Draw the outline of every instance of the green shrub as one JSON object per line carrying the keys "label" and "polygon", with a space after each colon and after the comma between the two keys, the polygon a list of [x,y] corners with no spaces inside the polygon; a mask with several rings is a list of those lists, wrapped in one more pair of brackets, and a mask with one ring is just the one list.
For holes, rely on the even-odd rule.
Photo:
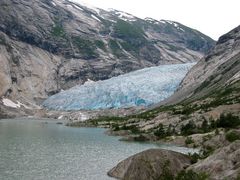
{"label": "green shrub", "polygon": [[191,138],[193,137],[187,137],[185,141],[185,144],[188,145],[194,143],[193,139]]}
{"label": "green shrub", "polygon": [[161,140],[161,138],[165,138],[166,136],[166,134],[163,124],[159,124],[158,128],[156,128],[158,129],[154,131],[154,135],[160,138]]}
{"label": "green shrub", "polygon": [[114,124],[112,127],[113,131],[119,131],[120,129],[118,124]]}
{"label": "green shrub", "polygon": [[195,172],[192,170],[183,170],[178,173],[176,177],[175,178],[170,169],[170,161],[166,161],[164,164],[163,169],[162,167],[162,172],[160,176],[160,177],[157,178],[157,180],[207,180],[209,176],[205,173],[200,172],[200,173]]}
{"label": "green shrub", "polygon": [[52,28],[52,35],[56,37],[64,37],[65,36],[65,32],[62,26],[61,26],[57,24]]}
{"label": "green shrub", "polygon": [[196,129],[197,127],[195,123],[191,120],[191,122],[190,120],[187,124],[182,126],[181,129],[181,134],[184,135],[190,135],[196,133]]}
{"label": "green shrub", "polygon": [[240,118],[237,116],[235,116],[230,113],[226,114],[221,114],[219,119],[218,119],[216,123],[217,123],[217,127],[228,128],[235,128],[240,125]]}
{"label": "green shrub", "polygon": [[119,127],[121,131],[122,130],[130,130],[133,134],[137,134],[141,133],[141,132],[137,126],[135,125],[126,126],[125,124],[121,127]]}
{"label": "green shrub", "polygon": [[165,162],[162,169],[162,173],[158,179],[159,180],[174,180],[174,176],[171,172],[170,167],[170,161],[168,160],[166,161]]}
{"label": "green shrub", "polygon": [[228,132],[225,136],[226,138],[229,142],[233,142],[240,139],[240,134],[234,131],[232,131]]}
{"label": "green shrub", "polygon": [[104,42],[100,40],[95,40],[95,42],[96,46],[104,51],[106,51],[106,48]]}
{"label": "green shrub", "polygon": [[203,148],[201,150],[202,155],[202,159],[206,158],[207,157],[213,153],[215,149],[211,146],[203,146]]}
{"label": "green shrub", "polygon": [[6,40],[2,37],[0,37],[0,44],[2,45],[6,45]]}
{"label": "green shrub", "polygon": [[177,178],[176,176],[175,180],[206,180],[210,178],[208,178],[209,176],[205,173],[197,173],[192,170],[187,170],[189,171],[183,170],[182,171],[178,173]]}
{"label": "green shrub", "polygon": [[122,20],[118,20],[116,24],[115,23],[114,32],[115,30],[114,35],[118,37],[118,38],[122,38],[126,40],[133,39],[144,39],[144,31],[142,29],[135,26],[127,22]]}
{"label": "green shrub", "polygon": [[115,56],[119,58],[123,56],[124,56],[120,47],[117,41],[110,39],[109,44],[109,46]]}
{"label": "green shrub", "polygon": [[219,135],[219,130],[218,127],[215,131],[215,135]]}
{"label": "green shrub", "polygon": [[202,123],[201,128],[204,133],[209,132],[210,128],[210,127],[207,120],[204,118],[204,121]]}
{"label": "green shrub", "polygon": [[136,125],[131,125],[133,126],[130,126],[130,129],[132,133],[137,134],[141,132],[138,127],[134,126]]}
{"label": "green shrub", "polygon": [[96,52],[95,51],[96,48],[95,43],[94,43],[91,41],[83,38],[79,36],[71,38],[73,39],[73,43],[80,53],[82,54],[83,58],[87,59],[96,58],[97,56]]}
{"label": "green shrub", "polygon": [[189,154],[190,158],[190,160],[192,164],[197,163],[198,159],[201,159],[201,156],[197,153],[192,153],[194,154]]}
{"label": "green shrub", "polygon": [[166,131],[166,136],[171,136],[175,134],[176,134],[176,132],[175,127],[171,124],[170,123]]}

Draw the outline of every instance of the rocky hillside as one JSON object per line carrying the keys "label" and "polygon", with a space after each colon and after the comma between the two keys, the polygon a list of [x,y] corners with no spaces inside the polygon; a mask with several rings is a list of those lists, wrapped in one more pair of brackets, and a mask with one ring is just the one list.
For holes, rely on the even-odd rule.
{"label": "rocky hillside", "polygon": [[67,89],[77,84],[81,84],[90,79],[94,81],[105,79],[141,68],[163,64],[170,64],[197,61],[214,45],[214,41],[210,38],[197,31],[176,22],[163,20],[159,21],[148,18],[143,20],[126,13],[113,10],[107,11],[95,8],[91,8],[73,3],[67,0],[37,0],[33,1],[21,0],[1,0],[0,5],[0,61],[1,65],[0,70],[0,96],[8,96],[12,99],[16,99],[23,103],[30,105],[31,102],[40,103],[44,99],[62,89]]}
{"label": "rocky hillside", "polygon": [[190,71],[184,79],[181,84],[177,92],[169,99],[165,102],[174,103],[182,101],[189,102],[195,101],[203,98],[215,96],[222,94],[224,96],[229,95],[235,92],[239,89],[240,71],[240,25],[228,33],[220,37],[216,45],[212,50],[207,56],[199,61]]}
{"label": "rocky hillside", "polygon": [[[198,180],[219,179],[239,179],[239,173],[240,153],[239,149],[240,145],[240,47],[240,26],[221,37],[214,48],[190,70],[176,93],[170,99],[166,100],[164,105],[151,108],[125,115],[122,112],[118,118],[116,113],[109,116],[93,117],[89,120],[84,122],[73,116],[71,126],[94,126],[111,128],[107,133],[111,135],[124,136],[121,140],[130,141],[155,141],[159,143],[167,143],[196,148],[200,149],[199,153],[189,156],[191,163],[181,171],[177,173],[172,171],[176,169],[173,162],[167,165],[161,164],[165,159],[162,155],[160,159],[152,157],[152,152],[144,152],[133,156],[119,163],[116,167],[109,171],[108,175],[123,179],[138,179],[139,170],[148,175],[142,177],[145,179],[150,174],[154,177],[164,177],[161,179],[194,179]],[[178,158],[173,156],[168,156],[169,161],[177,162]],[[67,114],[60,114],[67,118]]]}

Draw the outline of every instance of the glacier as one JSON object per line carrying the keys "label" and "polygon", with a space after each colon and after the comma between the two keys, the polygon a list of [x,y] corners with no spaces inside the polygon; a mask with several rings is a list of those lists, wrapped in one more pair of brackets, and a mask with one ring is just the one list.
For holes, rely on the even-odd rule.
{"label": "glacier", "polygon": [[185,64],[163,65],[155,67],[146,68],[115,77],[111,78],[107,80],[99,81],[89,81],[82,85],[78,85],[65,91],[63,91],[50,97],[43,102],[43,106],[49,109],[56,110],[95,110],[100,109],[121,108],[125,108],[137,106],[147,106],[152,105],[158,103],[173,94],[186,74],[195,63],[187,63]]}

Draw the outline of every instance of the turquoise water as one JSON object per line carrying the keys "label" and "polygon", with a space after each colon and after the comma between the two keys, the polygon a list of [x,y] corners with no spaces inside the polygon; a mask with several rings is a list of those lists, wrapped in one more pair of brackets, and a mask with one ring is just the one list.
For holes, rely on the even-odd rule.
{"label": "turquoise water", "polygon": [[106,175],[108,170],[109,170],[119,162],[129,156],[150,148],[166,148],[186,153],[189,149],[171,146],[158,145],[142,143],[131,143],[118,141],[118,137],[112,137],[104,134],[105,129],[95,128],[73,128],[62,125],[57,125],[56,121],[36,120],[29,120],[20,119],[16,120],[0,120],[0,179],[3,180],[59,180],[102,180],[111,179]]}

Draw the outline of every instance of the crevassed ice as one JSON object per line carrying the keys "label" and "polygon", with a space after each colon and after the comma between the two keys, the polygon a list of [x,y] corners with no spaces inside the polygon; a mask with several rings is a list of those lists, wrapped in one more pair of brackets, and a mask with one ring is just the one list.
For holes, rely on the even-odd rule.
{"label": "crevassed ice", "polygon": [[50,109],[61,110],[79,110],[83,109],[88,110],[102,109],[115,108],[123,108],[137,106],[148,106],[159,102],[163,100],[173,94],[173,93],[179,85],[181,81],[189,70],[195,63],[188,63],[186,64],[162,65],[157,67],[153,67],[147,68],[122,75],[107,80],[88,83],[81,85],[76,86],[68,90],[64,91],[52,96],[46,100],[43,104],[46,108]]}

